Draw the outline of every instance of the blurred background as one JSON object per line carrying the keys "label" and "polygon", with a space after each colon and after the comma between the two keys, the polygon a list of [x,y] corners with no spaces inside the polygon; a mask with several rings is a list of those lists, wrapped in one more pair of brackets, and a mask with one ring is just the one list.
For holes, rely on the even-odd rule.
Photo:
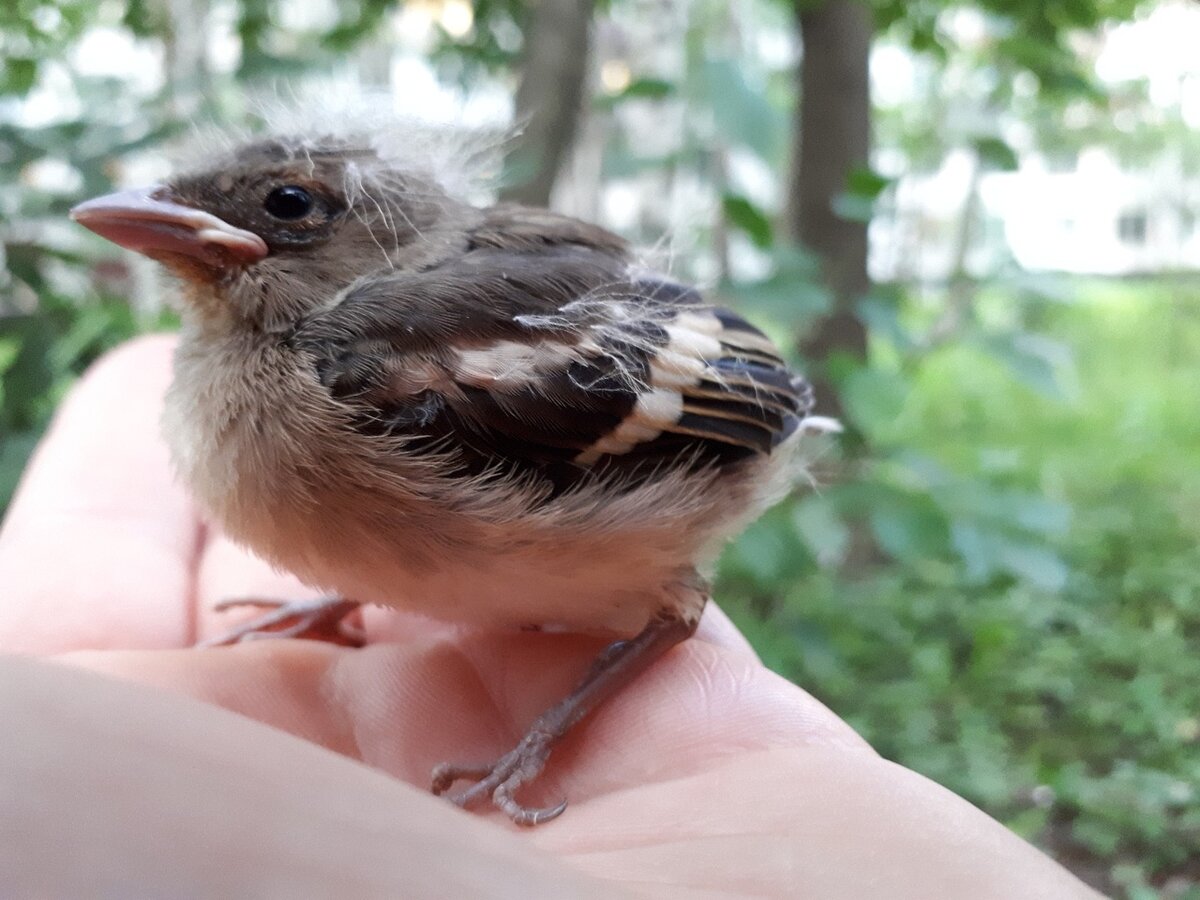
{"label": "blurred background", "polygon": [[64,390],[100,352],[140,331],[170,327],[173,317],[151,268],[71,225],[64,213],[78,199],[165,174],[165,147],[198,122],[253,126],[256,93],[298,97],[313,81],[390,94],[403,112],[496,135],[524,122],[491,174],[501,194],[598,220],[647,248],[647,259],[745,311],[781,341],[818,383],[823,411],[846,421],[846,438],[817,465],[818,485],[772,511],[725,553],[716,594],[771,666],[830,704],[883,753],[961,793],[1113,897],[1200,898],[1200,223],[1200,6],[1183,0],[871,0],[539,0],[6,0],[0,21],[0,511]]}

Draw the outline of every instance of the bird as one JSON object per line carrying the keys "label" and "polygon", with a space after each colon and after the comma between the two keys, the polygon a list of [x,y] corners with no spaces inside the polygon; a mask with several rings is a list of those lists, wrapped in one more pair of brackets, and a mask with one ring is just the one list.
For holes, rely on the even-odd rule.
{"label": "bird", "polygon": [[433,792],[443,795],[462,780],[470,785],[449,797],[463,807],[491,804],[521,826],[550,821],[566,807],[525,807],[517,793],[541,773],[553,747],[573,726],[695,631],[710,594],[710,572],[722,544],[791,489],[804,468],[803,437],[837,427],[813,411],[813,391],[764,332],[690,286],[642,265],[629,242],[602,227],[539,207],[468,202],[424,169],[399,159],[371,135],[316,132],[255,137],[152,186],[91,199],[71,210],[72,219],[106,239],[161,263],[178,284],[182,324],[162,428],[176,469],[213,521],[233,540],[328,596],[303,603],[282,603],[213,643],[230,643],[261,635],[333,635],[360,604],[374,604],[492,629],[539,627],[605,635],[613,640],[570,694],[539,716],[512,750],[486,766],[439,765],[432,774]]}

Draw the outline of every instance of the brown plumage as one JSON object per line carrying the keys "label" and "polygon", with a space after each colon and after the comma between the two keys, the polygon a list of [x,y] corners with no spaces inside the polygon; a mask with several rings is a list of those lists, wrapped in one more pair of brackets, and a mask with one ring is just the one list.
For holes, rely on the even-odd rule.
{"label": "brown plumage", "polygon": [[[554,740],[601,700],[693,631],[708,596],[703,574],[723,540],[789,487],[810,401],[808,384],[789,372],[769,339],[734,313],[707,305],[695,290],[636,267],[625,241],[600,228],[544,210],[509,205],[475,209],[378,155],[369,141],[276,139],[245,146],[205,171],[176,177],[161,187],[89,201],[72,213],[84,226],[158,260],[182,278],[185,320],[164,427],[179,471],[223,530],[271,562],[339,598],[415,610],[441,619],[507,628],[535,624],[637,637],[605,655],[573,695],[539,719],[522,745],[485,772],[442,767],[434,776],[439,793],[460,775],[480,781],[454,799],[463,804],[488,796],[518,822],[534,824],[562,811],[524,809],[512,792],[539,772]],[[286,608],[273,621],[305,621]]]}

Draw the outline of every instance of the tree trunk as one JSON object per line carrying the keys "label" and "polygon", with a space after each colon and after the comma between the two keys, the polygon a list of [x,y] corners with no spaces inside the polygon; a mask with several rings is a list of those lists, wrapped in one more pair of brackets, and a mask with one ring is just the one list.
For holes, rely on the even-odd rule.
{"label": "tree trunk", "polygon": [[514,180],[500,193],[503,199],[541,206],[548,206],[557,175],[568,157],[577,128],[589,58],[589,34],[594,0],[539,0],[531,5],[524,27],[524,55],[516,101],[516,121],[524,130],[508,161],[508,169]]}
{"label": "tree trunk", "polygon": [[193,116],[206,92],[210,91],[207,51],[209,3],[205,0],[188,0],[167,0],[163,5],[165,22],[161,34],[163,40],[167,95],[172,115],[182,120]]}
{"label": "tree trunk", "polygon": [[869,164],[870,128],[869,55],[872,32],[870,13],[865,4],[851,0],[829,0],[815,5],[811,0],[795,0],[796,15],[803,51],[798,71],[798,101],[794,124],[793,154],[786,225],[790,237],[820,256],[824,280],[834,295],[834,308],[817,322],[800,347],[810,364],[820,412],[840,416],[841,406],[829,380],[826,363],[840,353],[864,360],[867,347],[866,327],[855,312],[855,305],[868,288],[866,223],[842,219],[833,210],[834,199],[845,191],[848,173]]}

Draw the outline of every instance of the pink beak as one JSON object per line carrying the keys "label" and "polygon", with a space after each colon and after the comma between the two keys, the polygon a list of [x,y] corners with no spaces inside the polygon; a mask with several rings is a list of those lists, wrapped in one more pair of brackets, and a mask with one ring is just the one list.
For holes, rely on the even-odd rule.
{"label": "pink beak", "polygon": [[160,185],[101,196],[77,205],[69,213],[74,220],[103,237],[123,247],[156,258],[163,254],[182,255],[214,267],[222,268],[234,263],[248,266],[268,255],[268,246],[259,235],[236,227],[209,213],[165,199],[167,190]]}

